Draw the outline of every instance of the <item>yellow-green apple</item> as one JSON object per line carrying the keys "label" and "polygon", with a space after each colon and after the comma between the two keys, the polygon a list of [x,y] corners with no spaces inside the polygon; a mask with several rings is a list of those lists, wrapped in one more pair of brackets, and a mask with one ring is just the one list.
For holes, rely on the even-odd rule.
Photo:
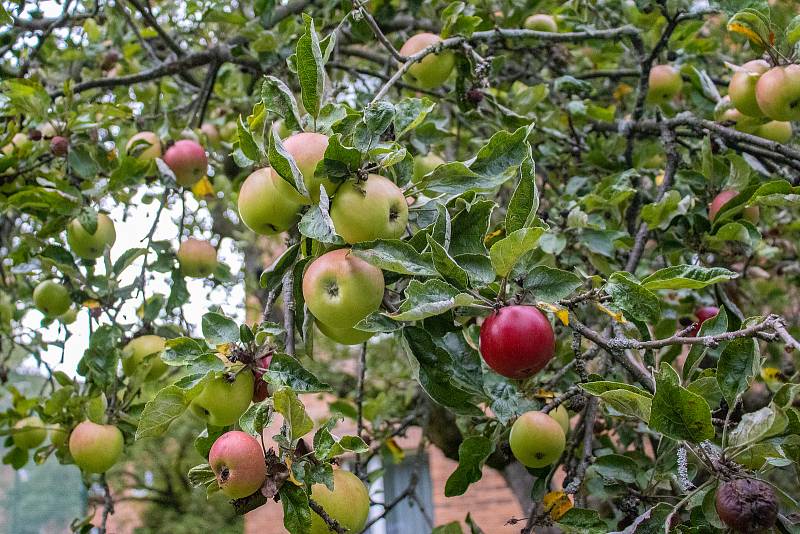
{"label": "yellow-green apple", "polygon": [[20,420],[15,423],[12,433],[12,439],[15,446],[22,449],[32,449],[37,447],[43,443],[47,436],[47,429],[38,416],[31,416]]}
{"label": "yellow-green apple", "polygon": [[384,277],[380,269],[353,255],[349,249],[339,249],[324,254],[312,262],[304,274],[302,285],[303,296],[308,307],[314,317],[328,326],[343,329],[350,328],[379,308],[384,292]]}
{"label": "yellow-green apple", "polygon": [[793,133],[792,127],[790,122],[778,121],[771,121],[756,128],[753,134],[760,137],[780,143],[788,143],[792,137]]}
{"label": "yellow-green apple", "polygon": [[756,84],[756,100],[761,111],[769,118],[779,121],[793,121],[800,120],[800,65],[791,64],[786,66],[774,67],[761,75]]}
{"label": "yellow-green apple", "polygon": [[295,188],[269,167],[257,170],[248,176],[242,184],[238,198],[238,208],[241,219],[246,226],[255,232],[262,235],[273,235],[288,230],[299,220],[302,207],[309,202]]}
{"label": "yellow-green apple", "polygon": [[229,380],[228,374],[219,373],[208,381],[204,386],[202,390],[191,402],[190,411],[213,426],[228,426],[237,422],[239,418],[249,407],[254,391],[254,377],[252,371],[246,369],[237,373],[233,381]]}
{"label": "yellow-green apple", "polygon": [[161,141],[156,133],[149,131],[142,131],[132,136],[126,144],[126,152],[130,157],[134,157],[140,161],[151,161],[162,156],[162,150]]}
{"label": "yellow-green apple", "polygon": [[291,136],[283,141],[284,147],[294,160],[303,176],[304,182],[312,200],[319,203],[320,195],[320,186],[324,186],[328,197],[332,196],[339,184],[331,180],[326,176],[319,177],[315,175],[315,170],[318,164],[323,158],[329,142],[328,137],[322,134],[310,132],[303,132]]}
{"label": "yellow-green apple", "polygon": [[206,176],[208,163],[207,155],[204,148],[199,144],[192,140],[185,139],[178,141],[166,150],[162,160],[168,165],[175,175],[177,183],[184,187],[190,187]]}
{"label": "yellow-green apple", "polygon": [[373,332],[369,332],[358,330],[354,328],[334,328],[327,325],[318,320],[316,324],[321,333],[330,339],[342,345],[358,345],[370,339],[374,334]]}
{"label": "yellow-green apple", "polygon": [[526,18],[524,25],[525,28],[531,30],[547,32],[557,32],[558,30],[557,22],[553,16],[546,14],[535,14]]}
{"label": "yellow-green apple", "polygon": [[213,273],[217,266],[217,254],[216,250],[208,241],[191,238],[187,238],[180,246],[176,254],[178,260],[180,264],[181,272],[186,276],[198,278],[203,278],[207,277]]}
{"label": "yellow-green apple", "polygon": [[61,425],[57,425],[50,428],[49,432],[50,440],[51,444],[57,448],[61,448],[66,442],[69,434]]}
{"label": "yellow-green apple", "polygon": [[33,291],[33,301],[36,308],[48,317],[56,317],[61,315],[69,309],[71,301],[68,290],[63,285],[51,280],[40,282]]}
{"label": "yellow-green apple", "polygon": [[[320,505],[328,515],[349,532],[359,533],[365,525],[369,514],[370,502],[368,490],[361,480],[355,474],[337,468],[333,474],[333,491],[329,490],[324,484],[316,484],[312,486],[311,498]],[[329,534],[329,528],[327,524],[318,514],[312,512],[311,534]]]}
{"label": "yellow-green apple", "polygon": [[[712,201],[709,206],[709,220],[713,222],[721,208],[739,194],[737,191],[731,190],[727,190],[718,194]],[[743,211],[743,217],[754,224],[758,223],[760,216],[760,211],[758,206],[748,206]]]}
{"label": "yellow-green apple", "polygon": [[201,125],[200,129],[200,133],[204,135],[209,144],[214,145],[218,144],[220,140],[220,133],[218,129],[214,124],[205,122]]}
{"label": "yellow-green apple", "polygon": [[548,413],[553,419],[557,421],[566,435],[569,431],[570,427],[570,419],[568,411],[564,404],[560,404],[557,408],[552,410]]}
{"label": "yellow-green apple", "polygon": [[731,101],[737,110],[746,115],[754,117],[762,117],[763,113],[760,109],[756,100],[756,85],[761,75],[769,69],[769,64],[763,60],[754,60],[746,63],[738,70],[734,73],[729,84],[728,92]]}
{"label": "yellow-green apple", "polygon": [[413,182],[417,183],[426,175],[434,170],[438,166],[445,164],[445,161],[437,155],[433,153],[430,153],[424,156],[419,155],[414,158],[413,175]]}
{"label": "yellow-green apple", "polygon": [[20,132],[14,135],[9,143],[2,147],[2,151],[5,155],[9,156],[17,150],[21,150],[25,149],[31,145],[31,141],[28,136]]}
{"label": "yellow-green apple", "polygon": [[116,426],[99,424],[86,420],[77,425],[70,434],[69,441],[69,450],[76,465],[86,472],[91,473],[103,473],[110,469],[118,460],[123,450],[124,442],[122,433]]}
{"label": "yellow-green apple", "polygon": [[156,356],[150,358],[146,365],[150,368],[145,377],[146,380],[154,380],[158,378],[166,372],[168,368],[167,364],[163,362],[160,355],[165,348],[165,338],[155,335],[143,335],[133,339],[122,349],[122,365],[124,373],[129,376],[135,373],[137,369],[145,358],[150,355],[156,354]]}
{"label": "yellow-green apple", "polygon": [[553,418],[546,414],[536,411],[531,411],[523,414],[515,421],[510,432],[509,441],[513,455],[525,466],[535,468],[547,466],[557,461],[563,452],[566,444],[565,434],[560,424]]}
{"label": "yellow-green apple", "polygon": [[105,250],[106,246],[112,247],[116,239],[115,227],[113,221],[105,213],[98,213],[96,218],[97,222],[97,226],[94,233],[89,233],[83,226],[78,218],[73,219],[67,226],[67,242],[74,253],[78,256],[84,259],[95,259],[101,257]]}
{"label": "yellow-green apple", "polygon": [[217,483],[224,494],[232,499],[239,499],[251,495],[260,489],[266,477],[267,471],[262,447],[254,437],[242,431],[231,431],[223,434],[216,439],[209,452],[209,464],[216,476]]}
{"label": "yellow-green apple", "polygon": [[354,243],[379,239],[400,238],[405,231],[408,220],[408,206],[402,190],[390,180],[380,175],[370,174],[366,181],[349,180],[340,186],[331,204],[330,213],[337,233],[348,243]]}
{"label": "yellow-green apple", "polygon": [[647,98],[649,102],[658,103],[663,103],[668,101],[675,97],[681,90],[683,82],[680,72],[670,65],[657,65],[653,66],[649,74],[649,82]]}
{"label": "yellow-green apple", "polygon": [[74,323],[77,318],[77,308],[70,308],[64,313],[58,316],[57,318],[62,324],[67,325]]}
{"label": "yellow-green apple", "polygon": [[[407,76],[419,87],[425,89],[434,89],[443,85],[452,72],[455,65],[455,59],[451,51],[443,51],[436,54],[429,54],[420,61],[413,64],[407,71]],[[407,40],[399,51],[402,56],[411,56],[442,41],[439,35],[431,33],[418,33]]]}

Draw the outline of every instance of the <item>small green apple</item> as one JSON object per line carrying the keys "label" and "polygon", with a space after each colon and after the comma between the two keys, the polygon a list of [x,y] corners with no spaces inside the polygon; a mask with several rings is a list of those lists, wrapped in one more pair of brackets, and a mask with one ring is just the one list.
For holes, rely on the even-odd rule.
{"label": "small green apple", "polygon": [[566,407],[561,403],[556,409],[552,410],[548,413],[552,418],[558,422],[564,432],[565,435],[569,433],[570,427],[570,419],[568,411]]}
{"label": "small green apple", "polygon": [[681,90],[683,82],[680,72],[670,65],[658,65],[653,66],[649,74],[649,82],[647,98],[649,102],[656,103],[664,103],[675,97]]}
{"label": "small green apple", "polygon": [[106,246],[112,247],[116,240],[116,233],[113,221],[105,213],[97,213],[97,227],[94,233],[89,233],[83,226],[78,218],[73,219],[67,226],[67,242],[74,253],[81,258],[86,259],[96,259],[102,256],[105,250]]}
{"label": "small green apple", "polygon": [[122,349],[122,365],[124,373],[128,376],[133,375],[141,364],[144,358],[153,354],[159,354],[151,358],[147,364],[150,368],[144,380],[154,380],[158,378],[166,372],[168,368],[167,364],[161,359],[160,354],[165,348],[165,338],[155,335],[143,335],[133,339]]}
{"label": "small green apple", "polygon": [[255,171],[246,178],[241,187],[238,198],[238,208],[241,219],[248,228],[261,235],[273,235],[287,230],[299,221],[301,208],[309,202],[294,187],[281,177],[270,166]]}
{"label": "small green apple", "polygon": [[252,372],[246,369],[238,373],[232,382],[228,380],[227,374],[219,373],[206,383],[199,395],[194,398],[190,405],[190,410],[197,416],[213,426],[228,426],[237,422],[239,418],[249,407],[254,391],[254,377]]}
{"label": "small green apple", "polygon": [[71,307],[64,313],[58,316],[57,318],[62,324],[67,325],[71,324],[75,322],[77,318],[77,313],[78,313],[76,308]]}
{"label": "small green apple", "polygon": [[342,345],[358,345],[370,339],[375,333],[358,330],[354,328],[333,328],[319,321],[316,321],[316,325],[320,332],[330,339]]}
{"label": "small green apple", "polygon": [[424,156],[419,155],[414,158],[413,177],[413,182],[416,183],[420,182],[423,177],[434,170],[437,167],[446,163],[441,157],[433,153],[430,153]]}
{"label": "small green apple", "polygon": [[553,33],[558,31],[558,26],[554,17],[547,14],[535,14],[526,18],[524,25],[526,29]]}
{"label": "small green apple", "polygon": [[791,64],[786,66],[774,67],[761,75],[756,84],[756,99],[759,108],[768,118],[779,121],[795,121],[800,120],[800,65]]}
{"label": "small green apple", "polygon": [[512,452],[516,459],[526,466],[534,468],[544,467],[553,463],[559,459],[565,448],[566,441],[565,434],[560,424],[553,417],[538,411],[530,411],[520,416],[514,423],[511,430],[509,440]]}
{"label": "small green apple", "polygon": [[65,286],[51,280],[40,282],[33,291],[33,301],[36,308],[48,317],[57,317],[68,311],[71,302],[69,293]]}
{"label": "small green apple", "polygon": [[[364,528],[369,515],[370,501],[368,490],[362,481],[352,473],[336,468],[333,475],[333,491],[329,490],[324,484],[313,484],[311,498],[320,505],[327,514],[349,532],[358,533]],[[329,534],[329,527],[319,515],[312,513],[311,534]]]}
{"label": "small green apple", "polygon": [[787,143],[791,140],[793,133],[792,127],[790,122],[776,121],[772,121],[760,126],[754,131],[754,135],[783,144]]}
{"label": "small green apple", "polygon": [[69,441],[69,450],[77,466],[88,473],[103,473],[109,470],[118,460],[123,450],[124,442],[122,433],[115,425],[103,425],[87,420],[77,425],[70,434]]}
{"label": "small green apple", "polygon": [[756,98],[756,85],[761,75],[769,69],[769,65],[766,61],[760,60],[754,60],[746,63],[738,70],[732,76],[728,89],[730,100],[737,110],[746,115],[754,117],[763,117],[763,113],[759,107]]}
{"label": "small green apple", "polygon": [[331,205],[330,214],[337,233],[349,244],[380,239],[400,238],[405,231],[408,220],[408,206],[402,190],[390,180],[382,176],[370,174],[365,182],[349,180],[339,187]]}
{"label": "small green apple", "polygon": [[61,448],[66,442],[69,434],[62,426],[59,425],[50,427],[49,433],[51,444],[57,448]]}
{"label": "small green apple", "polygon": [[31,416],[20,420],[15,423],[12,433],[12,439],[15,446],[22,449],[34,449],[43,443],[47,435],[47,429],[39,417],[35,416]]}
{"label": "small green apple", "polygon": [[[443,85],[453,71],[455,64],[455,58],[451,51],[443,51],[437,54],[429,54],[425,58],[409,67],[407,74],[411,81],[421,88],[426,89],[434,89]],[[418,33],[407,40],[398,53],[404,56],[411,56],[443,40],[438,35],[431,33]]]}
{"label": "small green apple", "polygon": [[283,141],[284,148],[293,158],[302,174],[306,187],[313,202],[319,202],[320,196],[320,186],[324,186],[327,194],[330,198],[334,194],[339,184],[331,180],[326,176],[316,176],[315,171],[318,164],[323,158],[329,142],[328,137],[319,133],[303,132],[291,136]]}
{"label": "small green apple", "polygon": [[216,250],[209,242],[193,238],[189,238],[180,245],[176,255],[180,265],[181,272],[186,276],[198,278],[205,278],[211,275],[217,267],[217,255]]}
{"label": "small green apple", "polygon": [[267,473],[263,451],[261,446],[255,438],[249,434],[239,431],[231,431],[223,434],[215,440],[209,452],[209,464],[215,474],[219,486],[222,492],[231,499],[239,499],[251,495],[260,489],[266,477]]}

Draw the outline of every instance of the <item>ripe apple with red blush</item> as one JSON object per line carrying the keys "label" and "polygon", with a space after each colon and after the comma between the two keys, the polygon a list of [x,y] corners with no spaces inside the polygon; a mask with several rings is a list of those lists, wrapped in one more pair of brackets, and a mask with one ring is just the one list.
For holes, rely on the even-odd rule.
{"label": "ripe apple with red blush", "polygon": [[209,463],[215,475],[221,491],[227,496],[233,499],[243,498],[253,494],[262,486],[267,474],[262,447],[254,437],[244,432],[238,431],[231,431],[221,435],[214,443],[209,452]]}
{"label": "ripe apple with red blush", "polygon": [[513,305],[496,310],[485,319],[480,330],[480,352],[487,365],[499,374],[509,378],[520,379],[528,378],[542,369],[553,357],[555,350],[555,336],[551,325],[546,316],[533,306]]}
{"label": "ripe apple with red blush", "polygon": [[195,141],[186,139],[178,141],[169,148],[165,153],[162,160],[168,165],[175,175],[177,183],[184,187],[190,187],[206,176],[208,161],[205,149]]}
{"label": "ripe apple with red blush", "polygon": [[720,310],[717,306],[708,306],[706,307],[702,307],[696,310],[695,315],[698,320],[695,324],[690,336],[697,336],[702,325],[707,320],[717,316]]}
{"label": "ripe apple with red blush", "polygon": [[[739,193],[733,190],[727,190],[719,193],[712,201],[709,205],[709,219],[712,223],[715,220],[718,213],[723,207],[725,205],[736,197]],[[754,224],[758,223],[760,216],[760,211],[758,206],[749,206],[743,209],[742,215],[744,219],[749,221]]]}

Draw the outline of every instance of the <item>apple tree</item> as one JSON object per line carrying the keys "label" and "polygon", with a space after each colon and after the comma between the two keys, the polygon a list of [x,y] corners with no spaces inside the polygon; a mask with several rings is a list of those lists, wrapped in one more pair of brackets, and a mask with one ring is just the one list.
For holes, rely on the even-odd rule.
{"label": "apple tree", "polygon": [[[791,123],[800,119],[800,17],[793,2],[608,0],[604,2],[319,0],[208,2],[193,0],[2,2],[0,176],[0,374],[5,409],[0,415],[6,463],[17,469],[53,456],[104,488],[102,509],[72,523],[74,531],[105,530],[114,508],[113,474],[131,460],[131,446],[177,432],[204,460],[185,474],[196,490],[224,496],[238,515],[262,506],[283,508],[284,526],[291,534],[363,532],[406,499],[419,504],[415,476],[398,499],[371,504],[372,458],[399,450],[396,441],[413,427],[421,428],[420,449],[431,445],[459,463],[444,487],[447,497],[463,495],[487,467],[501,473],[526,515],[495,518],[527,533],[549,526],[565,532],[653,532],[796,531],[800,420],[798,408],[798,213],[800,157]],[[47,379],[40,391],[17,387],[15,372],[33,366]],[[329,403],[329,418],[315,422],[306,407],[316,397]],[[433,532],[463,532],[456,523],[430,526]],[[469,514],[464,521],[473,534],[482,529]],[[342,436],[341,420],[348,418],[355,432]]]}

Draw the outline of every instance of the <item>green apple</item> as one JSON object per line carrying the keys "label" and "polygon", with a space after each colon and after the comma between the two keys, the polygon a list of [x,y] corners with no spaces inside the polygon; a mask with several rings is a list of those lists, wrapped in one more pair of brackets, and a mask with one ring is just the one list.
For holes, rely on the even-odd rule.
{"label": "green apple", "polygon": [[[311,498],[320,505],[327,514],[349,532],[358,533],[364,528],[369,514],[370,500],[367,488],[357,476],[350,472],[339,469],[335,469],[333,475],[333,491],[329,490],[324,484],[316,484],[312,486]],[[319,515],[312,513],[311,534],[329,534],[329,527]]]}
{"label": "green apple", "polygon": [[649,74],[649,82],[647,98],[649,102],[656,103],[664,103],[675,97],[681,90],[683,82],[680,72],[669,65],[658,65],[653,66]]}
{"label": "green apple", "polygon": [[520,416],[514,423],[511,430],[509,440],[512,452],[516,459],[526,466],[533,468],[545,467],[554,463],[559,459],[565,448],[566,441],[565,434],[560,424],[553,417],[538,411],[530,411]]}
{"label": "green apple", "polygon": [[[413,64],[407,71],[407,77],[417,86],[424,89],[434,89],[443,85],[455,67],[455,58],[451,51],[443,51],[437,54],[429,54],[420,61]],[[404,56],[411,56],[443,40],[438,35],[431,33],[418,33],[407,40],[398,52]]]}
{"label": "green apple", "polygon": [[11,142],[2,147],[2,152],[7,156],[11,155],[17,150],[21,151],[25,150],[30,147],[32,143],[28,135],[21,132],[16,134],[12,137]]}
{"label": "green apple", "polygon": [[181,272],[186,276],[198,278],[205,278],[211,275],[217,267],[217,254],[215,249],[209,242],[192,238],[187,238],[180,246],[176,254],[178,260],[180,264]]}
{"label": "green apple", "polygon": [[558,30],[557,22],[553,16],[546,14],[535,14],[526,18],[524,25],[525,28],[531,30],[547,32],[557,32]]}
{"label": "green apple", "polygon": [[791,140],[793,133],[792,127],[790,122],[776,121],[772,121],[760,126],[754,131],[754,135],[783,144],[787,143]]}
{"label": "green apple", "polygon": [[402,190],[390,180],[382,176],[370,174],[366,181],[349,180],[340,186],[332,202],[330,212],[336,231],[347,243],[355,243],[380,239],[400,238],[405,231],[408,220],[408,206]]}
{"label": "green apple", "polygon": [[333,328],[319,321],[316,321],[316,325],[320,332],[330,339],[342,345],[358,345],[370,339],[375,333],[358,330],[354,328]]}
{"label": "green apple", "polygon": [[715,110],[715,116],[717,121],[727,123],[733,123],[733,128],[739,131],[746,133],[753,134],[763,121],[762,119],[746,115],[741,112],[732,105],[729,96],[725,96],[719,103]]}
{"label": "green apple", "polygon": [[413,182],[418,183],[426,175],[431,172],[437,167],[446,163],[441,157],[433,153],[430,153],[424,156],[419,155],[414,158],[413,175]]}
{"label": "green apple", "polygon": [[33,291],[33,301],[36,308],[48,317],[57,317],[68,311],[71,301],[69,293],[65,286],[51,280],[40,282]]}
{"label": "green apple", "polygon": [[143,162],[148,161],[152,161],[162,156],[162,146],[158,135],[150,131],[144,131],[136,134],[131,137],[126,144],[126,152],[129,156],[134,157],[138,160]]}
{"label": "green apple", "polygon": [[78,256],[84,259],[95,259],[101,257],[105,250],[106,246],[112,247],[116,239],[116,234],[113,221],[105,214],[97,213],[97,226],[94,233],[89,233],[77,218],[73,219],[67,226],[67,242],[74,253]]}
{"label": "green apple", "polygon": [[257,170],[249,175],[242,184],[238,198],[238,208],[241,219],[246,226],[255,232],[262,235],[273,235],[287,230],[299,221],[301,208],[309,202],[294,187],[281,177],[270,166]]}
{"label": "green apple", "polygon": [[380,269],[353,255],[349,249],[339,249],[324,254],[312,262],[303,276],[302,289],[306,304],[315,318],[332,328],[341,329],[351,328],[367,316],[378,309],[383,298],[384,288],[384,278]]}
{"label": "green apple", "polygon": [[241,431],[231,431],[223,434],[215,440],[209,452],[209,464],[215,475],[219,486],[222,492],[231,499],[239,499],[251,495],[260,489],[267,475],[266,465],[262,448],[256,439],[251,435]]}
{"label": "green apple", "polygon": [[123,450],[124,442],[122,433],[115,425],[103,425],[87,420],[77,425],[70,434],[69,441],[69,449],[76,465],[84,471],[90,473],[103,473],[109,470],[118,460]]}
{"label": "green apple", "polygon": [[205,384],[201,392],[191,402],[190,409],[194,414],[214,426],[228,426],[234,424],[250,405],[254,390],[254,376],[250,370],[245,369],[237,374],[233,382],[229,381],[227,373],[218,373]]}
{"label": "green apple", "polygon": [[779,121],[795,121],[800,120],[800,65],[792,64],[787,66],[774,67],[761,75],[756,84],[756,100],[761,111],[771,119]]}
{"label": "green apple", "polygon": [[552,418],[558,422],[564,432],[565,435],[569,433],[570,427],[570,419],[568,411],[566,407],[561,403],[556,409],[552,410],[548,413]]}
{"label": "green apple", "polygon": [[57,318],[62,324],[67,325],[74,323],[77,318],[77,309],[71,307],[64,313],[58,316]]}
{"label": "green apple", "polygon": [[51,444],[57,448],[61,448],[66,442],[69,434],[62,426],[58,425],[50,428],[49,433]]}
{"label": "green apple", "polygon": [[283,144],[286,150],[293,158],[303,176],[304,182],[312,200],[319,203],[320,195],[320,186],[324,186],[327,194],[330,198],[334,194],[339,184],[331,180],[326,176],[319,177],[314,174],[318,164],[323,158],[329,142],[328,137],[319,133],[303,132],[291,136],[284,140]]}
{"label": "green apple", "polygon": [[122,365],[124,373],[128,376],[133,375],[141,364],[144,358],[155,353],[159,355],[150,358],[147,364],[150,369],[146,375],[144,380],[154,380],[158,378],[166,372],[168,368],[167,364],[161,359],[160,354],[165,348],[165,338],[155,335],[143,335],[133,339],[122,349]]}
{"label": "green apple", "polygon": [[756,98],[756,85],[761,75],[769,69],[769,65],[766,61],[760,60],[754,60],[746,63],[738,70],[734,73],[729,84],[728,92],[731,101],[737,110],[746,115],[754,117],[762,117],[763,113],[759,107]]}
{"label": "green apple", "polygon": [[14,425],[12,433],[12,439],[15,446],[22,449],[32,449],[37,447],[43,443],[47,436],[47,429],[39,417],[31,416],[20,420]]}

